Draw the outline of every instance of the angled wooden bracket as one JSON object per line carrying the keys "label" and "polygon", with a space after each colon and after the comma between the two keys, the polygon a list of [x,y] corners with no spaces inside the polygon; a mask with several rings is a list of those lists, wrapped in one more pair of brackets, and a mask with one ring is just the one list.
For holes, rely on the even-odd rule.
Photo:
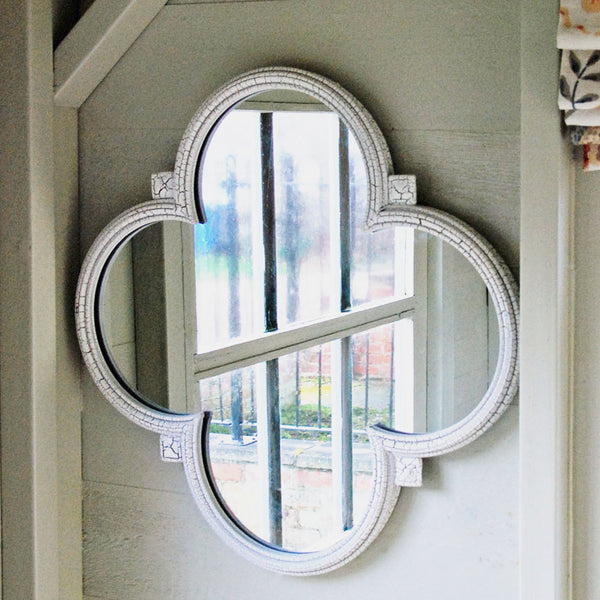
{"label": "angled wooden bracket", "polygon": [[165,5],[167,0],[96,0],[86,12],[54,52],[55,102],[60,106],[79,108]]}

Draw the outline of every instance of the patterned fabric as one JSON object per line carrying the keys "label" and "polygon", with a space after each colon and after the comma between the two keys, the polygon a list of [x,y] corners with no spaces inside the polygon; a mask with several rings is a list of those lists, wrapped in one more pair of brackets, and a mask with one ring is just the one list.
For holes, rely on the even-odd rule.
{"label": "patterned fabric", "polygon": [[596,144],[583,144],[583,170],[586,171],[600,170],[600,145]]}
{"label": "patterned fabric", "polygon": [[565,112],[564,119],[567,126],[596,126],[600,125],[600,109],[594,109],[592,110],[578,110]]}
{"label": "patterned fabric", "polygon": [[576,126],[569,129],[570,138],[573,145],[596,144],[600,144],[600,127],[592,127]]}
{"label": "patterned fabric", "polygon": [[572,143],[583,148],[584,170],[600,170],[600,0],[560,0],[560,11],[557,38],[557,47],[563,49],[561,60],[559,84],[559,108],[565,111],[564,118],[566,124],[570,126],[570,135]]}
{"label": "patterned fabric", "polygon": [[569,134],[572,145],[580,145],[582,139],[585,132],[586,128],[581,126],[569,127]]}
{"label": "patterned fabric", "polygon": [[562,54],[559,87],[559,107],[563,110],[587,110],[600,108],[600,50],[579,50],[565,50]]}
{"label": "patterned fabric", "polygon": [[589,49],[600,48],[600,0],[560,0],[560,14],[557,37],[557,47],[565,49]]}

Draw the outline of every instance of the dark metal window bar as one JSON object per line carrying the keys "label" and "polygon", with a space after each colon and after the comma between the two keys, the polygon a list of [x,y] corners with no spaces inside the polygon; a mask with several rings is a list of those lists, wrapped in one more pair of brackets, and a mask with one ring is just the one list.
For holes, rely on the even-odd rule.
{"label": "dark metal window bar", "polygon": [[[295,424],[282,424],[279,407],[279,359],[273,359],[266,362],[268,425],[267,429],[269,496],[269,542],[282,545],[281,456],[281,430],[314,433],[331,433],[332,428],[323,426],[323,347],[318,347],[318,395],[317,426],[302,425],[300,417],[301,396],[300,353],[295,355]],[[277,331],[277,264],[273,138],[273,113],[260,114],[260,138],[261,148],[263,239],[265,265],[264,284],[264,300],[265,332]],[[353,526],[352,469],[352,438],[358,436],[365,436],[369,421],[370,363],[371,356],[370,335],[366,332],[364,413],[363,428],[353,428],[352,417],[353,357],[352,340],[349,336],[341,340],[342,404],[342,509],[344,530]],[[348,130],[345,124],[339,121],[340,241],[340,310],[345,313],[351,309],[351,259],[354,194],[348,144]],[[219,420],[212,419],[213,424],[230,426],[233,441],[241,442],[244,435],[256,433],[254,372],[250,379],[250,409],[248,419],[244,420],[242,403],[243,385],[241,371],[230,373],[230,419],[225,418],[222,376],[218,378]],[[240,334],[238,264],[239,248],[232,248],[228,262],[230,298],[230,334],[234,337]],[[230,208],[230,218],[237,213],[234,208],[237,184],[234,164],[228,161],[225,187]],[[389,424],[392,423],[394,386],[393,349],[394,337],[392,332],[392,349],[390,361]],[[288,214],[298,209],[290,181],[284,183],[286,210]],[[292,298],[288,305],[288,321],[293,322],[296,318],[299,289],[291,289]],[[297,258],[292,247],[287,256],[289,271],[294,274],[298,272]],[[236,231],[230,231],[233,245],[239,234],[239,225],[235,217],[229,224]],[[284,166],[284,177],[293,177],[293,164]],[[369,242],[368,255],[368,267],[370,271],[372,254]],[[290,286],[298,288],[298,280],[291,279]]]}

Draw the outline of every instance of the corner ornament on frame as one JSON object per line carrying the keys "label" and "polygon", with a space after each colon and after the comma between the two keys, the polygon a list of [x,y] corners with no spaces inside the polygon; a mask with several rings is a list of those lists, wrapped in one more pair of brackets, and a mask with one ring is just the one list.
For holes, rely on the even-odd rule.
{"label": "corner ornament on frame", "polygon": [[[241,75],[218,90],[199,109],[187,127],[180,144],[173,171],[152,175],[152,200],[133,207],[116,218],[97,237],[83,262],[76,297],[76,321],[78,338],[85,363],[96,385],[111,404],[131,421],[160,435],[161,457],[167,462],[182,462],[190,489],[199,509],[219,536],[234,549],[258,566],[288,575],[313,575],[328,572],[347,563],[367,548],[387,522],[403,486],[419,487],[422,483],[422,459],[451,452],[475,440],[499,418],[515,396],[518,384],[518,311],[517,288],[509,269],[490,243],[467,224],[445,212],[416,204],[416,184],[414,175],[394,175],[390,153],[382,133],[367,110],[341,86],[322,76],[295,68],[263,68]],[[448,427],[425,433],[404,433],[379,425],[370,427],[368,434],[374,458],[373,485],[368,507],[359,523],[344,533],[327,548],[306,552],[291,552],[264,542],[238,522],[223,500],[212,475],[208,453],[208,434],[211,416],[207,413],[177,414],[153,405],[123,376],[107,347],[99,314],[103,283],[110,265],[119,249],[138,232],[154,222],[175,221],[193,224],[205,221],[204,208],[197,192],[198,167],[204,150],[217,125],[232,108],[252,96],[275,90],[288,90],[308,95],[338,115],[358,142],[367,175],[368,213],[366,217],[367,227],[373,231],[400,225],[430,234],[447,243],[468,261],[484,282],[497,315],[498,337],[498,359],[489,386],[478,404],[465,416]]]}

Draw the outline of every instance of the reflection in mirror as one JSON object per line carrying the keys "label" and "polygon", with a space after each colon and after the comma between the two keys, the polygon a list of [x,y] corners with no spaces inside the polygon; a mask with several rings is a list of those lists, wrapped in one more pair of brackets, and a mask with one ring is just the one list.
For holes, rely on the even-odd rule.
{"label": "reflection in mirror", "polygon": [[[267,270],[274,290],[271,301],[277,308],[277,329],[339,311],[340,282],[335,273],[342,258],[355,277],[360,272],[361,284],[344,288],[345,295],[352,288],[355,298],[344,298],[345,307],[376,299],[377,290],[373,289],[371,299],[365,295],[368,284],[363,267],[368,235],[363,224],[366,213],[366,173],[357,143],[337,115],[313,99],[297,92],[273,91],[253,97],[225,115],[214,133],[202,160],[199,193],[208,218],[207,227],[199,229],[196,241],[202,276],[214,277],[221,262],[222,289],[227,289],[227,306],[223,304],[224,296],[207,308],[212,316],[210,329],[199,330],[199,349],[208,349],[237,337],[252,336],[273,328],[273,307],[269,308],[269,322],[263,316],[263,289],[254,281],[257,274]],[[393,277],[392,267],[387,265],[387,273],[371,273],[370,278]],[[340,232],[340,204],[344,207],[344,231]],[[339,257],[342,240],[346,244],[345,251],[354,255]],[[339,239],[344,235],[354,235],[353,241]],[[206,297],[207,305],[213,298]],[[383,267],[388,261],[379,261]]]}
{"label": "reflection in mirror", "polygon": [[194,285],[193,226],[186,223],[163,221],[142,229],[120,247],[112,259],[100,286],[100,334],[114,369],[123,381],[151,406],[179,413],[197,412],[197,400],[191,408],[187,400],[196,396],[192,365],[195,348]]}
{"label": "reflection in mirror", "polygon": [[366,172],[358,143],[338,116],[313,99],[298,93],[276,91],[254,96],[223,116],[200,160],[198,192],[208,220],[203,226],[167,221],[144,228],[120,247],[101,282],[100,321],[102,338],[114,370],[153,407],[183,414],[209,409],[213,415],[209,444],[210,462],[216,485],[235,518],[256,536],[273,545],[298,552],[325,547],[361,520],[373,486],[367,430],[375,422],[408,433],[436,432],[467,416],[484,396],[496,366],[498,350],[497,317],[481,277],[467,259],[441,239],[402,226],[369,233],[365,227],[368,200]]}
{"label": "reflection in mirror", "polygon": [[[446,243],[428,234],[397,228],[393,237],[413,238],[411,268],[404,264],[402,272],[410,272],[410,282],[404,282],[406,289],[414,285],[415,293],[399,299],[405,307],[413,301],[415,309],[406,308],[395,327],[415,328],[415,333],[395,334],[391,325],[369,330],[369,322],[353,335],[353,374],[363,381],[354,383],[354,397],[364,398],[369,425],[379,422],[406,432],[436,431],[453,424],[468,414],[484,395],[496,365],[498,348],[497,317],[482,280],[467,259]],[[213,422],[231,423],[231,410],[228,405],[231,385],[225,381],[230,376],[210,377],[213,372],[228,370],[214,367],[214,352],[198,353],[196,327],[214,328],[219,307],[219,285],[225,287],[226,282],[216,268],[214,278],[192,276],[206,256],[196,257],[182,248],[193,245],[194,227],[185,223],[163,222],[144,229],[121,247],[110,265],[103,283],[100,311],[103,338],[114,364],[127,384],[155,406],[182,413],[213,410]],[[419,418],[402,409],[398,388],[391,385],[392,380],[395,386],[411,381],[414,396],[427,400]],[[387,231],[366,234],[380,257],[390,253],[386,246]],[[390,398],[399,397],[383,412],[372,409],[374,398]],[[214,398],[215,380],[222,386],[220,404],[208,403],[207,397]],[[241,342],[230,347],[252,353],[252,343]],[[388,289],[385,273],[375,281],[378,287]],[[364,313],[383,303],[358,304]],[[308,332],[308,341],[295,341],[303,347],[320,333]],[[314,294],[308,276],[300,288]],[[378,266],[367,261],[367,271],[375,272]],[[320,328],[321,323],[336,320],[323,318],[313,322]],[[299,338],[298,328],[291,328],[291,338]],[[394,419],[385,418],[386,414],[397,414]]]}
{"label": "reflection in mirror", "polygon": [[[447,426],[466,415],[484,395],[489,376],[481,364],[484,355],[493,372],[497,347],[495,314],[489,319],[486,290],[473,266],[454,249],[431,236],[399,226],[370,234],[363,225],[367,209],[365,170],[357,143],[336,115],[311,98],[297,92],[275,91],[253,97],[223,117],[202,159],[201,195],[208,217],[208,224],[192,226],[185,223],[162,221],[139,232],[119,249],[102,284],[101,315],[102,336],[122,377],[151,404],[176,412],[195,412],[201,409],[196,382],[216,372],[214,353],[221,347],[238,347],[245,340],[258,340],[264,346],[265,331],[299,329],[301,325],[363,310],[369,323],[371,307],[390,305],[375,316],[392,318],[401,300],[404,315],[411,311],[415,329],[414,360],[387,341],[386,350],[398,364],[396,376],[411,363],[428,365],[412,369],[416,394],[441,407],[443,397],[467,398],[460,408],[446,409],[414,423],[394,421],[391,425],[406,431],[433,431]],[[383,346],[370,340],[354,358],[355,366]],[[265,114],[272,118],[272,128],[260,126]],[[293,342],[307,345],[299,332]],[[240,350],[259,354],[252,345]]]}
{"label": "reflection in mirror", "polygon": [[[372,455],[366,432],[367,416],[358,398],[354,411],[343,404],[348,400],[341,373],[334,365],[343,357],[345,346],[353,344],[352,339],[331,342],[279,357],[278,361],[270,361],[236,371],[227,377],[221,376],[204,380],[201,385],[203,402],[213,408],[216,421],[211,425],[210,444],[210,462],[213,475],[223,498],[234,515],[246,528],[265,541],[291,551],[309,551],[325,548],[360,521],[367,508],[372,486]],[[232,385],[240,385],[242,410],[247,417],[242,426],[237,444],[230,426]],[[261,388],[272,379],[278,388],[276,414],[272,410],[270,394]],[[371,407],[372,414],[382,414],[386,409]]]}

